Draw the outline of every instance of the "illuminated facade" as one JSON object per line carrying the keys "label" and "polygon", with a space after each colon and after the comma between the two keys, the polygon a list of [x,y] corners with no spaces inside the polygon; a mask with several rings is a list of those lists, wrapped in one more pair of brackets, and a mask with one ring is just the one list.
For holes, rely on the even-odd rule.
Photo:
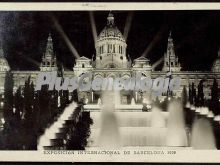
{"label": "illuminated facade", "polygon": [[[196,88],[200,81],[200,80],[204,80],[204,94],[207,99],[211,97],[211,91],[210,89],[213,83],[215,77],[220,85],[220,51],[218,52],[218,56],[216,60],[213,64],[212,70],[207,72],[201,71],[181,71],[181,65],[176,54],[175,55],[174,42],[171,33],[168,38],[167,50],[164,55],[164,63],[162,71],[154,71],[150,63],[150,60],[144,57],[140,57],[132,61],[127,54],[127,45],[124,37],[115,24],[113,15],[111,12],[107,18],[107,24],[98,36],[95,44],[96,54],[96,59],[90,59],[83,56],[77,59],[72,71],[64,71],[63,75],[67,77],[79,76],[88,71],[92,72],[94,77],[92,78],[100,77],[104,78],[111,77],[113,78],[118,77],[126,78],[134,76],[139,72],[144,76],[150,77],[154,79],[160,76],[166,77],[167,72],[171,71],[173,77],[180,76],[182,80],[181,85],[182,88],[172,94],[176,97],[181,97],[182,89],[184,85],[188,89],[189,84],[194,83]],[[49,35],[45,53],[43,56],[39,71],[12,71],[14,78],[15,90],[19,85],[23,86],[28,76],[31,76],[31,80],[35,83],[36,77],[40,71],[57,71],[57,62],[53,47],[53,43],[51,35]],[[146,97],[146,101],[151,96],[150,92],[121,91],[121,104],[130,104],[132,97],[137,102],[141,103]],[[9,65],[4,57],[2,48],[0,51],[0,92],[4,92],[4,80],[6,71],[10,69]],[[86,92],[79,92],[79,98],[86,98],[91,103],[96,103],[101,93],[97,91],[90,91]],[[166,93],[159,97],[161,99],[165,97]]]}

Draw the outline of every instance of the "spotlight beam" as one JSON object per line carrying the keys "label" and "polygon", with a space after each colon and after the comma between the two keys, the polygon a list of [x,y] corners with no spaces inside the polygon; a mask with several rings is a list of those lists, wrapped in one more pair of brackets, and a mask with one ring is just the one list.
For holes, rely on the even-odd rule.
{"label": "spotlight beam", "polygon": [[154,70],[155,68],[163,62],[164,58],[165,57],[162,57],[152,65],[152,69]]}
{"label": "spotlight beam", "polygon": [[124,29],[124,34],[123,35],[125,39],[126,41],[128,37],[128,35],[130,30],[133,17],[133,12],[129,12],[127,17]]}
{"label": "spotlight beam", "polygon": [[65,42],[72,53],[75,57],[76,58],[80,58],[80,56],[78,52],[74,46],[71,42],[67,35],[66,34],[56,18],[54,17],[56,16],[50,15],[52,20],[54,24],[56,29],[59,33]]}
{"label": "spotlight beam", "polygon": [[89,15],[90,20],[92,31],[94,43],[96,42],[97,38],[97,33],[95,21],[93,12],[91,11],[90,10]]}
{"label": "spotlight beam", "polygon": [[26,61],[31,63],[38,67],[40,66],[40,63],[37,61],[27,56],[25,56],[21,54],[18,54],[20,55],[18,56]]}
{"label": "spotlight beam", "polygon": [[169,26],[165,25],[163,26],[162,26],[158,32],[156,34],[151,42],[147,47],[141,56],[146,57],[148,54],[160,39],[161,39],[164,32],[167,31],[168,27]]}

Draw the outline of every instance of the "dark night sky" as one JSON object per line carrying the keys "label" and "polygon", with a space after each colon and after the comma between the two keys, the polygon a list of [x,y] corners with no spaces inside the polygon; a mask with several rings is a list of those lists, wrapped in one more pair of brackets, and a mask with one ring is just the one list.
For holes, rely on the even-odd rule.
{"label": "dark night sky", "polygon": [[[169,30],[172,30],[172,34],[174,39],[175,49],[184,70],[209,70],[214,60],[217,56],[217,52],[220,45],[220,11],[134,11],[133,18],[127,42],[128,46],[127,52],[131,57],[133,59],[140,56],[157,35],[157,40],[153,45],[147,56],[151,61],[153,63],[162,57],[166,49]],[[49,32],[51,32],[54,42],[56,55],[59,62],[63,63],[65,68],[72,69],[74,58],[60,35],[55,28],[53,23],[50,18],[51,13],[58,19],[65,32],[81,56],[91,57],[95,52],[90,22],[89,17],[89,13],[85,11],[81,12],[76,11],[72,12],[68,12],[60,11],[61,12],[1,12],[0,14],[2,43],[6,58],[7,58],[12,69],[27,70],[34,70],[37,66],[33,61],[40,62],[46,45],[46,40]],[[106,24],[106,18],[108,14],[108,11],[96,11],[94,14],[98,33],[103,29]],[[119,29],[123,32],[128,11],[112,11],[115,16],[115,21]]]}

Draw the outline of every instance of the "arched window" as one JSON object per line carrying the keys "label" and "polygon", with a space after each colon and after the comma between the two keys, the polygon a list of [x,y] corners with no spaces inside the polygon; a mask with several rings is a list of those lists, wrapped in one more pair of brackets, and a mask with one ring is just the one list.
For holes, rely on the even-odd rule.
{"label": "arched window", "polygon": [[115,45],[113,45],[113,53],[115,53]]}
{"label": "arched window", "polygon": [[102,60],[102,56],[100,56],[100,60]]}
{"label": "arched window", "polygon": [[83,69],[85,66],[83,62],[82,67]]}
{"label": "arched window", "polygon": [[122,46],[119,46],[119,53],[122,54]]}
{"label": "arched window", "polygon": [[102,45],[102,53],[104,53],[104,45]]}
{"label": "arched window", "polygon": [[108,45],[108,47],[107,52],[110,53],[110,45]]}

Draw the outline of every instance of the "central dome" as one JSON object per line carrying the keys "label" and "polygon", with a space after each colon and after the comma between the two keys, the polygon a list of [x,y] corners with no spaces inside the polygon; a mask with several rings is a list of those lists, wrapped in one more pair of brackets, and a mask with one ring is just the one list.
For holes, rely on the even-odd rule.
{"label": "central dome", "polygon": [[114,19],[113,13],[109,13],[108,17],[107,18],[107,24],[101,32],[97,38],[95,45],[96,53],[96,68],[127,68],[128,64],[128,61],[126,55],[126,51],[127,45],[125,40],[122,34],[119,30],[115,24]]}
{"label": "central dome", "polygon": [[112,37],[117,38],[120,40],[125,41],[125,40],[122,34],[117,27],[114,22],[114,17],[112,13],[109,13],[108,17],[107,18],[107,24],[103,30],[102,30],[97,39],[97,40],[101,40],[103,39]]}

